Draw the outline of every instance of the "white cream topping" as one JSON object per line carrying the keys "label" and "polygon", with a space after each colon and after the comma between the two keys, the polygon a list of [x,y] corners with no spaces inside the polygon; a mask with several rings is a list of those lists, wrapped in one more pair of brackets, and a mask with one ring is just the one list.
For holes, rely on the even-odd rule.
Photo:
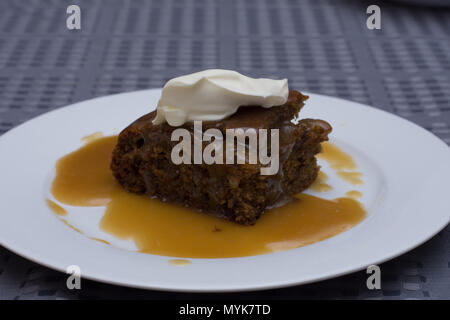
{"label": "white cream topping", "polygon": [[157,108],[157,114],[152,123],[160,124],[165,121],[172,126],[181,126],[186,122],[216,120],[221,120],[235,113],[240,106],[261,106],[267,108],[284,104],[287,100],[289,92],[287,79],[279,80],[260,78],[256,79],[245,76],[235,71],[218,69],[207,70],[171,79],[164,86]]}

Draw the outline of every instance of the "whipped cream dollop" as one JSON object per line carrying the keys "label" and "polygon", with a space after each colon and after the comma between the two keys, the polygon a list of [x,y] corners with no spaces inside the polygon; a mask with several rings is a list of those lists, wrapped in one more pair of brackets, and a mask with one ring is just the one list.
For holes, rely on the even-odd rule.
{"label": "whipped cream dollop", "polygon": [[221,120],[235,113],[239,107],[250,106],[261,106],[267,108],[282,105],[287,101],[289,93],[287,79],[279,80],[260,78],[250,78],[235,71],[218,69],[211,69],[174,78],[166,82],[157,106],[157,114],[152,123],[160,124],[165,121],[172,126],[180,126],[187,122],[197,121]]}

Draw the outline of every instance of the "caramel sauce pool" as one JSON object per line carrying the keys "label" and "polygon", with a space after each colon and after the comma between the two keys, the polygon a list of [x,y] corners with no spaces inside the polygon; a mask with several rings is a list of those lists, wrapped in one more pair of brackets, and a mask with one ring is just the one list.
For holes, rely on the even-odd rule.
{"label": "caramel sauce pool", "polygon": [[109,167],[111,153],[117,141],[117,136],[112,136],[90,140],[80,149],[61,158],[56,165],[56,175],[53,181],[51,191],[53,195],[59,202],[76,206],[102,206],[110,203],[112,190],[118,187]]}
{"label": "caramel sauce pool", "polygon": [[322,145],[322,153],[318,154],[317,157],[326,161],[330,164],[331,168],[335,170],[339,177],[348,182],[354,185],[359,185],[363,184],[362,177],[362,173],[355,171],[358,167],[352,157],[334,145],[329,142],[323,142]]}
{"label": "caramel sauce pool", "polygon": [[111,153],[117,139],[113,137],[100,137],[86,142],[85,146],[59,160],[56,167],[56,174],[51,191],[56,200],[62,203],[79,206],[93,206],[106,205],[105,213],[100,223],[101,230],[121,239],[132,239],[140,252],[186,258],[219,258],[248,256],[295,248],[326,239],[353,227],[365,217],[365,211],[359,202],[351,198],[339,198],[332,201],[300,193],[295,200],[281,207],[269,210],[252,226],[244,226],[193,210],[124,191],[114,179],[109,168]]}

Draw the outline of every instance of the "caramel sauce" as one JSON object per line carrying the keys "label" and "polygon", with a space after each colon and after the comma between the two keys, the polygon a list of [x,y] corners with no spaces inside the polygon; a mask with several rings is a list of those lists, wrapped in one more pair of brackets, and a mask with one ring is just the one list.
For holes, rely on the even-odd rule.
{"label": "caramel sauce", "polygon": [[326,161],[330,164],[331,168],[335,170],[339,177],[348,182],[355,185],[359,185],[363,184],[362,178],[362,173],[356,171],[358,167],[352,157],[336,146],[327,141],[322,144],[322,153],[318,154],[317,157]]}
{"label": "caramel sauce", "polygon": [[55,202],[49,199],[46,199],[46,202],[49,208],[56,214],[62,216],[67,215],[67,210]]}
{"label": "caramel sauce", "polygon": [[[79,233],[84,235],[84,232],[72,225],[70,222],[63,218],[60,218],[61,221],[67,226],[71,229]],[[99,242],[104,244],[111,245],[108,241],[98,238],[93,237],[89,237],[89,239]]]}
{"label": "caramel sauce", "polygon": [[316,192],[326,192],[332,190],[332,187],[328,184],[326,182],[328,178],[328,177],[323,171],[319,171],[318,175],[316,179],[313,184],[309,187],[310,189]]}
{"label": "caramel sauce", "polygon": [[96,132],[94,133],[89,135],[82,138],[81,140],[86,144],[87,144],[100,138],[103,137],[103,133],[101,132]]}
{"label": "caramel sauce", "polygon": [[346,196],[354,199],[358,199],[362,197],[362,193],[358,191],[354,190],[353,190],[346,192]]}
{"label": "caramel sauce", "polygon": [[105,213],[99,224],[102,230],[121,239],[132,239],[140,252],[186,258],[217,258],[249,256],[296,248],[329,238],[354,226],[365,217],[365,210],[359,202],[351,198],[340,198],[333,200],[322,199],[311,195],[301,194],[297,195],[295,200],[281,207],[267,210],[254,226],[244,226],[213,216],[190,209],[124,191],[115,181],[109,168],[111,153],[118,137],[100,137],[89,142],[78,150],[60,159],[56,167],[56,175],[51,190],[56,200],[62,203],[81,206],[93,206],[106,205]]}
{"label": "caramel sauce", "polygon": [[362,173],[358,172],[341,171],[337,171],[338,176],[342,178],[344,180],[354,185],[359,185],[363,184],[362,177]]}
{"label": "caramel sauce", "polygon": [[184,259],[172,259],[168,261],[170,262],[169,263],[175,266],[183,266],[190,265],[192,262],[188,260]]}
{"label": "caramel sauce", "polygon": [[90,239],[96,241],[107,245],[111,245],[111,243],[105,240],[98,238],[93,237],[89,237]]}
{"label": "caramel sauce", "polygon": [[81,148],[65,156],[59,160],[56,165],[56,175],[52,184],[51,191],[54,196],[59,202],[76,206],[105,206],[111,199],[111,193],[113,189],[119,187],[114,178],[109,168],[111,153],[117,141],[116,135],[111,137],[99,138],[91,141]]}
{"label": "caramel sauce", "polygon": [[81,230],[75,227],[69,222],[65,219],[61,219],[63,218],[59,219],[67,226],[73,230],[81,234],[84,234]]}

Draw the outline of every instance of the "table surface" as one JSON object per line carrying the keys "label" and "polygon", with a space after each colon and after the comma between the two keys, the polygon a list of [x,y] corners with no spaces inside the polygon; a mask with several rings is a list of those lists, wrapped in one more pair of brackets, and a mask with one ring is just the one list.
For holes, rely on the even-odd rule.
{"label": "table surface", "polygon": [[[253,76],[287,77],[291,87],[360,102],[397,114],[429,130],[449,144],[450,138],[450,8],[403,7],[401,3],[380,1],[382,30],[368,30],[366,26],[366,9],[370,2],[361,1],[225,0],[94,1],[28,0],[24,1],[0,0],[0,134],[40,114],[77,101],[115,93],[162,86],[169,79],[175,76],[209,68],[234,69]],[[310,298],[353,299],[450,299],[450,225],[443,231],[419,248],[381,265],[382,290],[368,290],[366,286],[367,273],[361,272],[313,284],[267,291],[219,294],[172,293],[131,289],[89,281],[82,281],[82,290],[66,290],[66,276],[26,260],[0,246],[0,299],[75,299],[90,298],[209,299],[213,298],[286,299]],[[79,4],[82,16],[81,30],[67,30],[65,22],[68,4]]]}

